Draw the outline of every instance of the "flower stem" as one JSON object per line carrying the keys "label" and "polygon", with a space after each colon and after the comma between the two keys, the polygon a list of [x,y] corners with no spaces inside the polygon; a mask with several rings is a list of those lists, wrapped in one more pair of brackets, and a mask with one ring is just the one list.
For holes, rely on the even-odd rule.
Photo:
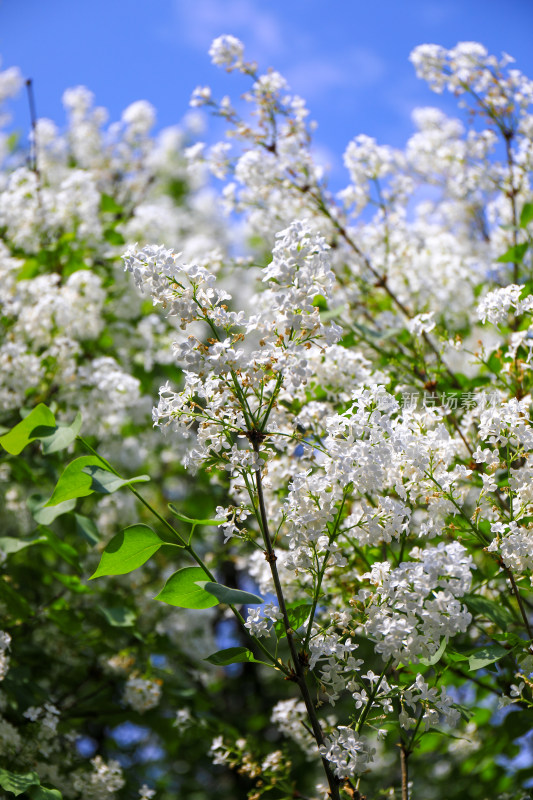
{"label": "flower stem", "polygon": [[[277,557],[274,551],[269,530],[260,469],[256,469],[256,488],[261,520],[261,526],[265,548],[265,556],[270,567],[276,594],[293,663],[293,680],[297,683],[307,711],[314,737],[319,747],[325,744],[323,732],[307,684],[304,670],[298,654],[289,620],[285,601],[276,563]],[[329,786],[332,800],[340,800],[338,782],[327,759],[322,756],[322,762]],[[259,456],[260,444],[254,440],[253,445],[254,452]]]}

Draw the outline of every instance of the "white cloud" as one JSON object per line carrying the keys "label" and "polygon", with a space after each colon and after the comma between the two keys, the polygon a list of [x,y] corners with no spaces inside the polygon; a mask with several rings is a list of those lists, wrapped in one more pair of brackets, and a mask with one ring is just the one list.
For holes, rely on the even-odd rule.
{"label": "white cloud", "polygon": [[224,34],[231,34],[241,38],[245,45],[247,60],[268,61],[283,51],[283,38],[280,25],[275,16],[259,7],[257,3],[250,0],[174,0],[174,11],[177,30],[162,32],[165,38],[179,36],[179,39],[205,52],[215,37]]}
{"label": "white cloud", "polygon": [[455,4],[442,2],[435,3],[423,1],[419,6],[416,12],[419,20],[431,27],[437,27],[448,21],[452,18],[456,16],[458,10]]}
{"label": "white cloud", "polygon": [[286,75],[293,90],[310,99],[315,99],[325,94],[335,88],[342,88],[361,89],[370,87],[380,82],[386,71],[386,64],[377,53],[367,47],[355,47],[340,55],[336,62],[328,59],[316,58],[305,60],[287,70]]}

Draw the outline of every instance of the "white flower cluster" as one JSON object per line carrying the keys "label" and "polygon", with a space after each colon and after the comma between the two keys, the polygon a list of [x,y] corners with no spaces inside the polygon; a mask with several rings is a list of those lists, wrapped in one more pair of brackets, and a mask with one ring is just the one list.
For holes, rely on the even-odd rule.
{"label": "white flower cluster", "polygon": [[3,680],[8,673],[10,660],[9,651],[11,644],[11,635],[4,631],[0,631],[0,680]]}
{"label": "white flower cluster", "polygon": [[[464,632],[473,617],[459,599],[470,590],[471,580],[472,557],[462,545],[455,542],[448,544],[441,543],[436,547],[414,548],[410,554],[413,561],[405,562],[393,569],[388,562],[375,563],[363,579],[369,580],[376,588],[368,601],[365,631],[376,643],[376,650],[386,660],[417,662],[420,657],[430,657],[437,651],[443,637],[448,639],[460,632]],[[369,594],[366,589],[360,594],[363,600]]]}
{"label": "white flower cluster", "polygon": [[453,48],[449,49],[433,44],[421,45],[412,52],[410,59],[414,65],[418,76],[426,80],[434,91],[441,92],[446,88],[450,92],[460,94],[471,91],[481,97],[495,112],[508,113],[510,103],[512,108],[517,104],[519,109],[527,109],[533,100],[533,84],[516,69],[510,70],[505,79],[502,71],[514,60],[506,54],[500,60],[489,54],[481,44],[474,42],[460,42]]}
{"label": "white flower cluster", "polygon": [[487,547],[488,552],[500,553],[506,567],[517,574],[523,574],[533,569],[533,530],[518,525],[515,521],[511,520],[507,523],[497,522],[491,524],[492,533],[497,535]]}
{"label": "white flower cluster", "polygon": [[[440,691],[435,687],[430,688],[429,684],[424,680],[423,676],[419,674],[412,685],[402,692],[402,710],[399,717],[401,726],[407,730],[417,725],[420,714],[426,731],[443,721],[451,727],[456,726],[460,718],[460,711],[454,707],[452,698],[447,694],[445,686],[441,686]],[[410,708],[414,716],[408,714],[406,707]]]}
{"label": "white flower cluster", "polygon": [[209,52],[213,63],[218,66],[225,66],[230,71],[233,69],[239,69],[243,66],[244,45],[239,39],[231,35],[224,35],[215,39],[212,43]]}
{"label": "white flower cluster", "polygon": [[364,664],[363,660],[354,658],[353,654],[359,646],[349,638],[341,641],[337,635],[317,633],[316,631],[309,644],[310,656],[310,668],[314,669],[319,661],[321,669],[318,673],[325,693],[329,701],[333,704],[338,700],[342,692],[351,686],[350,677]]}
{"label": "white flower cluster", "polygon": [[[296,222],[279,234],[272,261],[265,270],[263,281],[267,287],[253,299],[253,304],[258,313],[248,316],[228,310],[226,302],[232,298],[226,291],[215,286],[215,276],[202,266],[179,264],[179,256],[161,247],[130,248],[124,258],[126,269],[132,273],[138,286],[151,294],[155,302],[161,304],[170,316],[177,316],[183,329],[192,323],[208,325],[213,336],[205,343],[193,335],[175,345],[178,361],[184,370],[185,385],[181,392],[173,392],[168,385],[161,388],[159,406],[154,411],[155,424],[171,425],[189,445],[184,462],[194,468],[215,454],[231,473],[256,468],[260,464],[253,450],[246,451],[228,438],[227,431],[231,429],[242,436],[252,425],[254,418],[260,426],[261,415],[271,413],[275,396],[280,390],[295,391],[304,386],[313,374],[308,351],[333,345],[341,332],[335,323],[322,323],[318,309],[313,302],[317,295],[330,296],[333,280],[327,259],[327,247],[322,237],[312,235],[305,224]],[[192,427],[197,421],[199,425],[194,434]]]}
{"label": "white flower cluster", "polygon": [[488,292],[480,302],[477,311],[479,319],[484,323],[488,321],[497,326],[508,322],[509,309],[513,308],[516,316],[518,316],[533,310],[533,298],[531,295],[521,298],[524,287],[513,284]]}
{"label": "white flower cluster", "polygon": [[325,745],[320,747],[320,752],[334,767],[335,774],[340,778],[351,778],[360,774],[365,771],[373,760],[375,750],[370,744],[368,739],[347,726],[340,726],[327,738]]}
{"label": "white flower cluster", "polygon": [[92,770],[89,774],[80,772],[75,777],[73,783],[73,788],[80,793],[81,800],[113,800],[115,793],[119,791],[124,785],[125,781],[122,770],[119,764],[116,760],[111,760],[107,763],[98,755],[91,759]]}
{"label": "white flower cluster", "polygon": [[157,706],[161,698],[162,690],[160,680],[154,680],[146,679],[136,675],[131,675],[128,679],[125,686],[123,698],[125,703],[140,713],[142,713]]}
{"label": "white flower cluster", "polygon": [[258,608],[249,610],[245,626],[252,635],[259,637],[268,636],[273,623],[283,618],[278,606],[268,603]]}
{"label": "white flower cluster", "polygon": [[58,752],[62,746],[57,736],[57,729],[60,719],[60,711],[53,703],[45,703],[44,706],[34,707],[30,707],[25,711],[23,716],[33,723],[38,723],[38,736],[36,736],[37,750],[44,758],[49,758],[54,752]]}
{"label": "white flower cluster", "polygon": [[284,735],[296,742],[309,758],[316,756],[317,750],[317,745],[313,737],[309,732],[306,726],[307,714],[304,703],[295,699],[281,700],[275,705],[272,711],[271,718],[272,723],[275,724]]}

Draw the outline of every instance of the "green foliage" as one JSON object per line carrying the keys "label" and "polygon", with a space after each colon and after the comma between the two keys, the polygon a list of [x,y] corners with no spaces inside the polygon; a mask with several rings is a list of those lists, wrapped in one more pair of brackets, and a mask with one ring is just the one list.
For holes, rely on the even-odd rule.
{"label": "green foliage", "polygon": [[244,647],[233,647],[218,651],[209,656],[205,660],[216,666],[225,666],[231,664],[248,662],[263,663],[265,662],[258,661],[250,650]]}
{"label": "green foliage", "polygon": [[256,595],[242,590],[232,589],[215,582],[205,581],[196,581],[196,584],[204,590],[215,597],[218,601],[229,605],[256,604],[264,603],[263,599]]}
{"label": "green foliage", "polygon": [[521,211],[520,218],[519,222],[520,228],[526,228],[533,220],[533,203],[525,203]]}
{"label": "green foliage", "polygon": [[522,263],[525,255],[529,247],[529,242],[526,242],[513,246],[510,248],[502,255],[496,259],[498,262],[505,263]]}
{"label": "green foliage", "polygon": [[32,800],[61,800],[62,796],[60,792],[56,790],[47,789],[40,785],[40,780],[37,772],[31,772],[23,774],[18,774],[5,769],[0,768],[0,787],[17,797],[27,791]]}
{"label": "green foliage", "polygon": [[508,655],[508,650],[505,648],[497,644],[493,644],[477,649],[469,658],[469,669],[473,671],[482,669]]}
{"label": "green foliage", "polygon": [[150,477],[146,475],[137,476],[130,479],[122,479],[105,466],[100,458],[93,456],[83,456],[76,459],[66,467],[57,484],[51,497],[45,506],[54,506],[74,498],[80,498],[88,496],[94,492],[105,494],[110,494],[125,486],[135,483],[149,481]]}
{"label": "green foliage", "polygon": [[218,604],[218,599],[204,589],[198,584],[207,576],[201,567],[185,567],[174,573],[166,582],[163,588],[154,599],[175,606],[192,609],[204,609],[212,607]]}
{"label": "green foliage", "polygon": [[153,555],[159,550],[163,543],[159,536],[148,526],[143,524],[137,524],[127,528],[112,538],[104,550],[98,568],[90,578],[95,578],[107,575],[120,575],[128,573],[144,564]]}
{"label": "green foliage", "polygon": [[0,445],[9,453],[13,455],[17,455],[21,453],[28,444],[41,436],[44,428],[44,435],[46,439],[50,434],[50,429],[55,428],[55,420],[54,416],[48,407],[40,402],[34,409],[29,412],[25,418],[7,433],[0,436]]}
{"label": "green foliage", "polygon": [[98,457],[92,456],[82,456],[71,462],[64,470],[59,479],[51,497],[46,504],[46,506],[54,506],[69,500],[88,496],[94,492],[92,475],[84,470],[86,467],[91,466],[100,470],[102,465],[101,461]]}

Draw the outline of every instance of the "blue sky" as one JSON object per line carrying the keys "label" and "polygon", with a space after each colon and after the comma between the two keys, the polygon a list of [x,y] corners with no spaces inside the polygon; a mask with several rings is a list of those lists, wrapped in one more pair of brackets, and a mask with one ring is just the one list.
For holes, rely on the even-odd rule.
{"label": "blue sky", "polygon": [[[111,0],[0,0],[0,50],[3,66],[19,65],[25,76],[34,80],[38,114],[63,122],[61,94],[69,86],[84,84],[94,92],[97,104],[106,106],[115,120],[125,106],[137,99],[147,99],[157,108],[158,128],[179,122],[186,113],[191,92],[198,84],[209,84],[218,96],[228,93],[235,97],[247,88],[242,76],[229,76],[211,65],[207,52],[212,38],[223,33],[232,33],[245,41],[247,58],[257,61],[261,70],[273,65],[288,78],[294,90],[306,98],[313,117],[319,124],[315,139],[336,172],[340,168],[344,147],[355,134],[366,133],[385,143],[401,146],[412,129],[410,115],[415,106],[443,103],[416,78],[407,56],[416,44],[432,42],[450,47],[460,40],[478,40],[494,53],[506,51],[516,58],[516,67],[533,76],[533,0],[327,0]],[[16,127],[26,128],[29,115],[24,100],[14,105]],[[453,100],[444,105],[453,111]]]}

